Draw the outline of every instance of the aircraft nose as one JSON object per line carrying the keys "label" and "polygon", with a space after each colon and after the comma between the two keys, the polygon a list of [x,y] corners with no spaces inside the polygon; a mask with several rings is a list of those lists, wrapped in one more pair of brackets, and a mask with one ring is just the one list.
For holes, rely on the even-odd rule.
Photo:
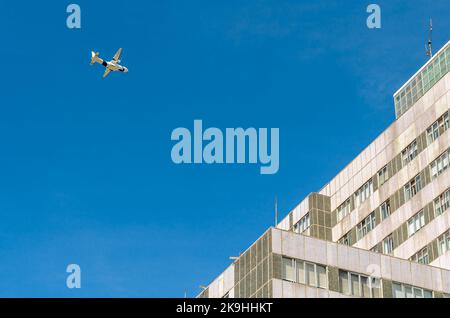
{"label": "aircraft nose", "polygon": [[129,71],[127,67],[124,67],[124,72],[127,73],[129,72],[127,71]]}

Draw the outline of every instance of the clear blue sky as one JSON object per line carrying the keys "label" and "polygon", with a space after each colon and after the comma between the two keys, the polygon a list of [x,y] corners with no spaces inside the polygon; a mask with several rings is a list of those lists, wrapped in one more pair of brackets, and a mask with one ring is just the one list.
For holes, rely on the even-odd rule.
{"label": "clear blue sky", "polygon": [[[194,296],[199,292],[198,285],[206,285],[230,264],[228,257],[243,251],[273,223],[273,197],[278,193],[280,212],[283,216],[310,192],[317,191],[347,164],[394,120],[393,93],[426,61],[424,46],[429,15],[434,17],[436,49],[450,40],[450,5],[448,0],[378,1],[382,9],[382,30],[370,30],[365,26],[367,1],[274,1],[196,1],[84,1],[76,1],[82,8],[82,30],[69,30],[65,26],[67,1],[0,1],[1,62],[0,143],[0,296],[59,296],[173,297]],[[202,119],[205,126],[226,127],[280,127],[280,172],[272,176],[260,176],[258,166],[177,166],[172,163],[170,134],[175,127],[192,127],[194,119]],[[119,46],[124,48],[122,59],[131,72],[127,74],[112,73],[106,80],[102,79],[103,68],[89,66],[91,48],[110,58]],[[66,265],[76,263],[82,267],[82,290],[66,289]]]}

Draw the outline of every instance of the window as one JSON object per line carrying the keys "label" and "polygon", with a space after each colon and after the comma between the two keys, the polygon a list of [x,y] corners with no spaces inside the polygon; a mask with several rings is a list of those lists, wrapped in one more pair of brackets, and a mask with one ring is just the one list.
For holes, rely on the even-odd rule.
{"label": "window", "polygon": [[282,275],[283,279],[289,281],[294,282],[295,280],[295,263],[293,259],[287,258],[282,258]]}
{"label": "window", "polygon": [[449,117],[448,113],[446,113],[442,116],[427,129],[427,140],[428,144],[430,144],[436,140],[439,136],[449,128]]}
{"label": "window", "polygon": [[411,144],[406,147],[402,152],[402,159],[404,167],[406,165],[414,159],[418,154],[418,147],[417,142],[415,139]]}
{"label": "window", "polygon": [[439,129],[438,122],[434,122],[427,130],[427,138],[428,144],[430,144],[439,137]]}
{"label": "window", "polygon": [[340,292],[344,294],[358,297],[371,298],[380,297],[380,280],[377,278],[370,278],[366,276],[355,273],[339,270],[339,280]]}
{"label": "window", "polygon": [[326,267],[321,265],[294,259],[283,257],[282,260],[282,279],[288,281],[304,284],[314,287],[327,289],[327,276]]}
{"label": "window", "polygon": [[431,173],[432,179],[435,179],[440,175],[446,171],[450,164],[450,149],[448,149],[448,150],[441,155],[441,156],[431,163]]}
{"label": "window", "polygon": [[393,297],[396,298],[432,298],[433,296],[431,291],[424,289],[404,284],[396,283],[394,281],[393,286]]}
{"label": "window", "polygon": [[346,216],[350,213],[351,206],[350,201],[350,199],[347,199],[344,203],[339,206],[337,210],[337,221],[339,222]]}
{"label": "window", "polygon": [[350,290],[349,277],[349,273],[345,271],[339,271],[339,280],[340,292],[346,295],[350,295]]}
{"label": "window", "polygon": [[362,222],[357,225],[357,238],[358,240],[364,237],[368,233],[374,229],[375,225],[375,212],[372,212],[369,216],[365,218]]}
{"label": "window", "polygon": [[310,216],[308,212],[294,227],[294,231],[299,234],[300,234],[306,231],[310,226]]}
{"label": "window", "polygon": [[387,200],[382,204],[380,208],[381,212],[381,219],[384,220],[390,216],[391,215],[391,211],[390,200]]}
{"label": "window", "polygon": [[408,222],[408,236],[410,237],[413,235],[422,228],[425,224],[425,217],[424,212],[422,209],[421,211],[411,218]]}
{"label": "window", "polygon": [[450,209],[450,189],[449,188],[448,190],[434,200],[434,207],[435,215],[436,217],[440,215],[445,212],[449,207]]}
{"label": "window", "polygon": [[422,264],[429,264],[429,261],[428,248],[426,247],[414,255],[410,258],[411,261],[416,262]]}
{"label": "window", "polygon": [[316,266],[317,276],[318,282],[317,286],[320,288],[326,289],[327,287],[327,279],[326,268],[325,266],[317,265]]}
{"label": "window", "polygon": [[357,207],[358,207],[364,202],[368,199],[373,192],[373,185],[372,180],[370,180],[362,186],[355,194],[355,202]]}
{"label": "window", "polygon": [[356,274],[349,273],[350,277],[350,287],[351,295],[356,296],[361,296],[360,289],[360,276]]}
{"label": "window", "polygon": [[416,195],[421,189],[422,188],[421,179],[420,175],[418,175],[413,179],[410,182],[404,186],[405,198],[406,201],[410,199]]}
{"label": "window", "polygon": [[394,243],[392,234],[390,235],[384,239],[382,245],[384,255],[385,254],[391,254],[394,249]]}
{"label": "window", "polygon": [[296,263],[296,280],[298,283],[305,284],[305,264],[303,261],[297,260]]}
{"label": "window", "polygon": [[448,231],[442,235],[438,238],[438,252],[439,256],[445,255],[446,251],[450,250],[450,231]]}
{"label": "window", "polygon": [[315,264],[307,263],[305,263],[306,269],[306,284],[312,286],[316,286],[317,282],[317,276],[315,270]]}
{"label": "window", "polygon": [[388,171],[387,166],[385,166],[378,172],[378,176],[379,186],[383,185],[389,178],[389,174]]}
{"label": "window", "polygon": [[352,246],[353,244],[351,236],[351,232],[348,232],[347,234],[342,237],[339,241],[340,244],[343,244],[348,246]]}

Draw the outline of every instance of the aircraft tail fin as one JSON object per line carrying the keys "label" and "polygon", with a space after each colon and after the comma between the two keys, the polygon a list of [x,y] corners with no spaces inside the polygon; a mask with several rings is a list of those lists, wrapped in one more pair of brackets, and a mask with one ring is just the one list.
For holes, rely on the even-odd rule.
{"label": "aircraft tail fin", "polygon": [[91,60],[90,64],[92,65],[97,62],[101,64],[102,62],[102,61],[99,57],[99,52],[95,52],[91,51]]}

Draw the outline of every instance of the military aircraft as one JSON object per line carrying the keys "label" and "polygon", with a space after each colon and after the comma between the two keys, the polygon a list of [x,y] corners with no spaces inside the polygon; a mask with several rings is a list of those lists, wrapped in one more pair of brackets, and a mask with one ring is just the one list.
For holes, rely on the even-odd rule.
{"label": "military aircraft", "polygon": [[92,55],[90,64],[92,65],[96,63],[103,65],[106,69],[103,75],[103,78],[107,77],[111,71],[116,71],[126,73],[128,72],[128,68],[125,67],[121,65],[120,66],[121,60],[119,59],[123,48],[119,48],[112,60],[108,62],[104,60],[99,57],[99,52],[96,53],[92,51],[91,54]]}

